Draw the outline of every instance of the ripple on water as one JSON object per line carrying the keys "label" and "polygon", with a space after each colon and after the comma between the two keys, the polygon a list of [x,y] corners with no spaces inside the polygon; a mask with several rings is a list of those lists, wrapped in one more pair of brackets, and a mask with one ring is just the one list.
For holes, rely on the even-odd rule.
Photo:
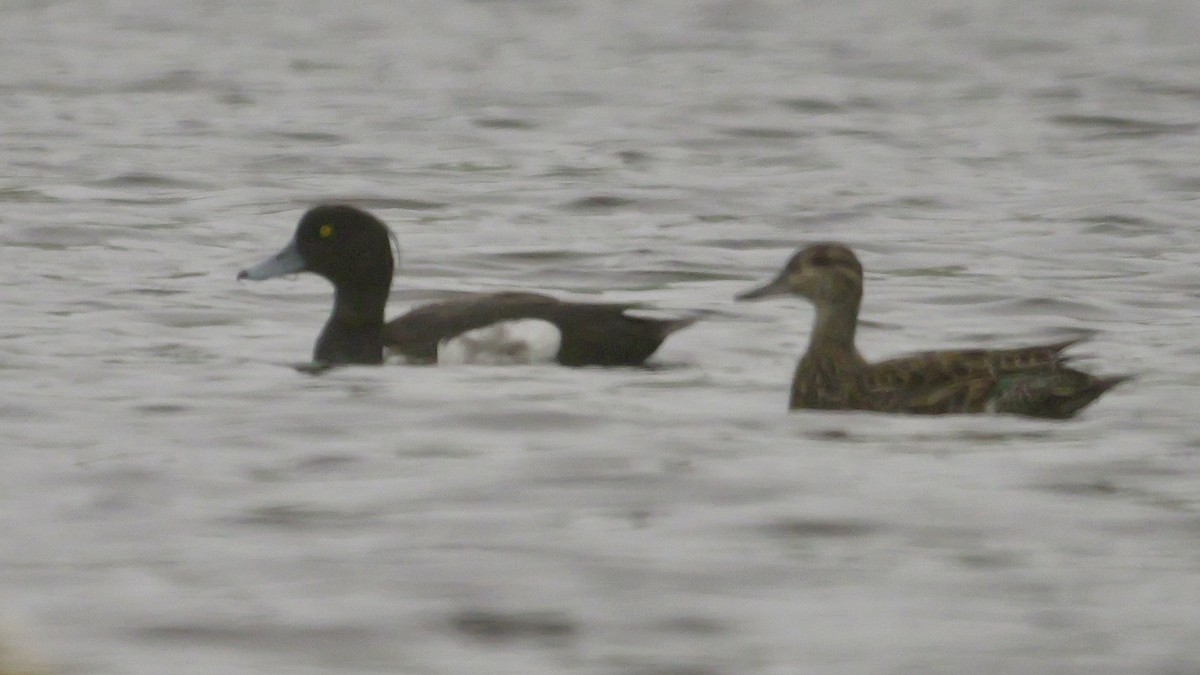
{"label": "ripple on water", "polygon": [[1188,83],[1155,80],[1135,77],[1118,80],[1138,92],[1181,98],[1191,102],[1200,101],[1200,86]]}
{"label": "ripple on water", "polygon": [[4,233],[0,233],[0,239],[7,245],[50,251],[57,251],[79,247],[100,246],[106,244],[110,238],[120,233],[118,228],[93,225],[89,226],[77,225],[59,225],[47,224],[14,228]]}
{"label": "ripple on water", "polygon": [[797,112],[811,114],[826,114],[839,112],[843,110],[843,105],[830,100],[815,98],[798,97],[796,98],[786,98],[780,99],[776,102],[785,108]]}
{"label": "ripple on water", "polygon": [[[472,412],[470,416],[471,427],[501,431],[517,431],[531,429],[578,430],[596,427],[602,422],[594,415],[552,410],[528,410],[519,409],[506,411],[496,410],[484,410]],[[446,416],[437,422],[451,428],[462,423],[461,416]]]}
{"label": "ripple on water", "polygon": [[201,72],[183,68],[147,78],[129,82],[119,86],[119,90],[126,93],[157,93],[184,92],[210,88],[210,84]]}
{"label": "ripple on water", "polygon": [[476,640],[492,643],[531,641],[542,643],[560,644],[568,641],[580,632],[580,623],[565,612],[548,610],[506,612],[481,609],[468,609],[450,616],[449,625],[454,632]]}
{"label": "ripple on water", "polygon": [[159,403],[155,404],[148,404],[133,406],[135,411],[152,415],[171,415],[178,414],[192,410],[189,406],[182,404]]}
{"label": "ripple on water", "polygon": [[612,195],[592,195],[573,200],[562,205],[565,210],[588,212],[603,212],[632,207],[639,203],[636,199],[629,198]]}
{"label": "ripple on water", "polygon": [[812,137],[813,133],[809,131],[771,127],[731,127],[717,130],[720,134],[740,139],[758,141],[768,141],[793,140]]}
{"label": "ripple on water", "polygon": [[53,203],[59,200],[39,190],[30,188],[0,188],[0,202],[27,203]]}
{"label": "ripple on water", "polygon": [[530,130],[534,129],[538,126],[531,121],[519,118],[501,117],[487,117],[483,118],[476,118],[471,122],[476,126],[481,128],[507,130]]}
{"label": "ripple on water", "polygon": [[396,637],[393,633],[378,626],[336,622],[294,623],[247,620],[244,615],[232,614],[218,619],[175,620],[153,623],[132,629],[129,634],[137,640],[175,645],[181,648],[193,649],[205,645],[251,650],[255,652],[274,652],[282,657],[294,658],[300,653],[312,663],[337,663],[340,668],[393,662],[392,647]]}
{"label": "ripple on water", "polygon": [[306,504],[294,503],[283,503],[251,507],[235,515],[220,519],[231,524],[282,530],[322,531],[348,528],[357,529],[377,520],[377,514],[355,511],[343,511],[320,508]]}
{"label": "ripple on water", "polygon": [[990,305],[1012,301],[1011,296],[1007,294],[974,292],[976,293],[960,293],[942,294],[917,298],[912,300],[921,304],[955,306],[982,305]]}
{"label": "ripple on water", "polygon": [[526,249],[528,250],[505,251],[489,254],[490,259],[514,262],[575,262],[605,258],[610,255],[606,252],[587,252],[570,249]]}
{"label": "ripple on water", "polygon": [[346,201],[352,201],[357,207],[373,210],[389,210],[422,211],[438,210],[447,208],[449,203],[409,198],[383,197],[355,197]]}
{"label": "ripple on water", "polygon": [[1096,303],[1067,300],[1055,297],[1034,297],[1032,298],[1009,299],[992,304],[988,311],[1005,316],[1035,315],[1042,316],[1066,317],[1083,321],[1096,322],[1111,319],[1111,311]]}
{"label": "ripple on water", "polygon": [[348,143],[348,139],[342,135],[328,132],[316,131],[298,131],[277,130],[268,132],[270,136],[290,141],[297,141],[330,145],[338,145]]}
{"label": "ripple on water", "polygon": [[1019,552],[982,548],[975,550],[971,550],[958,553],[955,557],[958,563],[964,567],[985,570],[993,570],[1018,568],[1028,564],[1028,557]]}
{"label": "ripple on water", "polygon": [[1142,138],[1178,134],[1190,134],[1200,128],[1200,124],[1192,123],[1166,123],[1120,116],[1102,115],[1067,114],[1050,117],[1051,122],[1063,127],[1093,131],[1091,138],[1097,139],[1116,138]]}
{"label": "ripple on water", "polygon": [[860,537],[873,534],[882,529],[882,524],[858,519],[812,518],[793,517],[779,520],[762,526],[764,532],[774,537],[784,540]]}
{"label": "ripple on water", "polygon": [[888,276],[911,277],[948,277],[971,276],[967,274],[969,267],[961,265],[947,265],[943,266],[936,266],[912,268],[901,268],[888,270]]}
{"label": "ripple on water", "polygon": [[1143,236],[1149,234],[1160,234],[1168,232],[1173,228],[1167,224],[1143,217],[1118,214],[1086,216],[1075,220],[1080,223],[1088,226],[1082,232],[1089,234],[1105,234],[1123,237],[1130,237]]}
{"label": "ripple on water", "polygon": [[615,153],[615,156],[625,164],[632,166],[645,166],[653,159],[653,155],[645,151],[633,150],[623,150]]}
{"label": "ripple on water", "polygon": [[91,185],[99,187],[116,188],[134,187],[139,188],[156,188],[190,190],[199,190],[210,189],[214,186],[199,181],[186,179],[159,173],[140,171],[133,171],[95,180],[90,182]]}

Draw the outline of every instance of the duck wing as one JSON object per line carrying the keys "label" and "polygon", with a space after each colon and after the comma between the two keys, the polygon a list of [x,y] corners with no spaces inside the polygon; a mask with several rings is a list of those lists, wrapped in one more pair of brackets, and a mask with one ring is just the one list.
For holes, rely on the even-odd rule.
{"label": "duck wing", "polygon": [[466,332],[501,322],[526,318],[539,318],[560,302],[553,297],[531,293],[483,293],[466,295],[417,307],[387,323],[384,327],[383,341],[387,347],[414,362],[425,363],[436,363],[438,344]]}
{"label": "duck wing", "polygon": [[528,319],[542,320],[553,324],[562,335],[556,361],[571,366],[596,365],[611,366],[640,364],[654,352],[668,335],[694,322],[696,318],[666,319],[640,317],[627,313],[639,306],[632,303],[587,303],[567,302],[537,293],[505,292],[467,295],[418,307],[388,323],[384,329],[384,343],[413,362],[436,363],[438,344],[463,333],[501,322]]}
{"label": "duck wing", "polygon": [[861,390],[869,408],[877,411],[924,414],[999,412],[1060,419],[1070,417],[1127,377],[1099,378],[1068,367],[1063,351],[1079,341],[1070,341],[1003,350],[951,350],[922,353],[869,365],[862,375]]}

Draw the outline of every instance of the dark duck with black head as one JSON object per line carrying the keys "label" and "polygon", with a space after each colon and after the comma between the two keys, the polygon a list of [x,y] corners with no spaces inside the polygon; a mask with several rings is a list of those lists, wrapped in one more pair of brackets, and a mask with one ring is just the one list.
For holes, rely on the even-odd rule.
{"label": "dark duck with black head", "polygon": [[856,349],[855,336],[863,290],[863,267],[851,249],[839,243],[814,244],[796,252],[770,283],[737,295],[737,300],[751,300],[780,295],[795,295],[810,301],[816,310],[808,347],[795,369],[790,400],[790,409],[860,410],[906,414],[1003,413],[1058,419],[1070,418],[1129,376],[1099,377],[1068,367],[1063,351],[1079,341],[1075,340],[1008,349],[977,349],[930,351],[874,363],[867,362]]}
{"label": "dark duck with black head", "polygon": [[[440,349],[455,340],[470,340],[463,335],[477,335],[473,344],[487,339],[479,333],[497,328],[497,335],[507,335],[505,326],[524,320],[535,320],[553,326],[558,342],[552,358],[567,366],[637,366],[654,353],[669,334],[693,324],[695,317],[664,319],[631,315],[637,304],[567,302],[536,293],[500,293],[476,294],[421,306],[385,324],[384,311],[394,270],[391,232],[384,223],[370,213],[349,205],[320,205],[303,214],[292,240],[278,254],[238,273],[238,279],[263,280],[286,274],[313,272],[331,281],[335,290],[333,310],[314,348],[313,360],[322,365],[383,363],[385,347],[415,362],[436,363]],[[531,348],[518,341],[497,347],[519,362]]]}

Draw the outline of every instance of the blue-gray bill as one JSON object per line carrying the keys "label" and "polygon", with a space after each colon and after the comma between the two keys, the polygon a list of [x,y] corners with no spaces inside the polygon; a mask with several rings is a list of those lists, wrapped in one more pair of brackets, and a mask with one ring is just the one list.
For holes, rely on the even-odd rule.
{"label": "blue-gray bill", "polygon": [[294,239],[276,254],[251,267],[242,270],[237,274],[237,279],[265,280],[281,275],[298,273],[305,270],[305,264]]}

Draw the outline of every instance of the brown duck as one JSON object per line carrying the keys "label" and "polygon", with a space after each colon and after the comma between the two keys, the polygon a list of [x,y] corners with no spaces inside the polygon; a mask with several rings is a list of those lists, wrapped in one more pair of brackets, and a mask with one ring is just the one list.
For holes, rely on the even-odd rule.
{"label": "brown duck", "polygon": [[854,339],[863,289],[863,268],[854,253],[845,245],[822,242],[796,252],[772,282],[736,296],[739,301],[793,293],[812,302],[816,311],[810,342],[795,371],[790,400],[790,409],[862,410],[908,414],[1005,413],[1057,419],[1070,418],[1115,385],[1127,380],[1127,376],[1097,377],[1069,367],[1062,352],[1080,340],[1009,349],[981,349],[932,351],[868,364],[857,350]]}

